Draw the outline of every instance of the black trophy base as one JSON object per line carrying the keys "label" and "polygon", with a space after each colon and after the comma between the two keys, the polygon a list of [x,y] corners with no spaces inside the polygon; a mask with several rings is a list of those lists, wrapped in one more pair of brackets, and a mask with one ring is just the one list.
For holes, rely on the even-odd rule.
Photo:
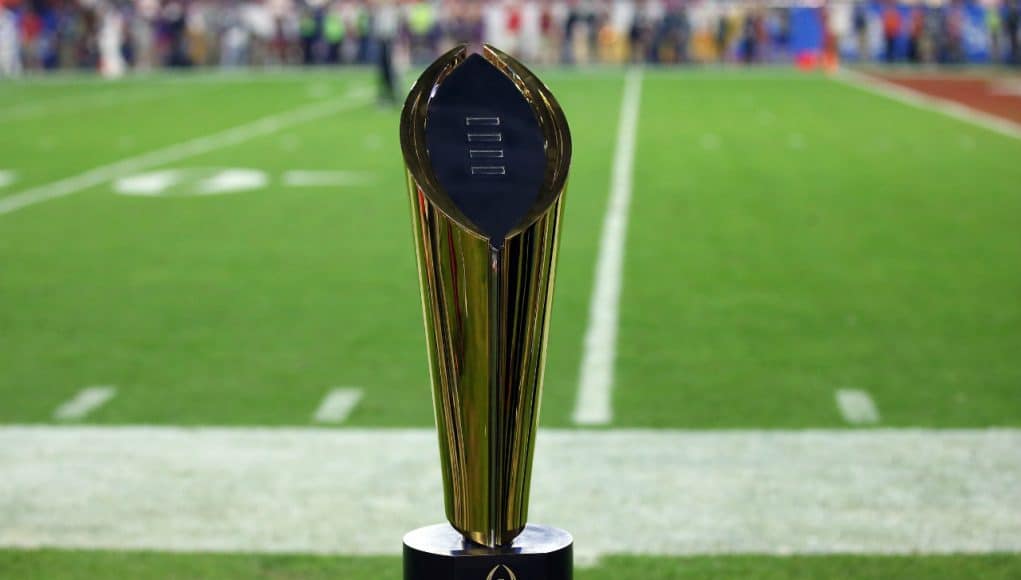
{"label": "black trophy base", "polygon": [[510,545],[491,549],[466,540],[450,524],[440,524],[417,529],[405,535],[403,552],[404,568],[404,580],[571,580],[573,565],[573,538],[564,530],[547,526],[529,525]]}

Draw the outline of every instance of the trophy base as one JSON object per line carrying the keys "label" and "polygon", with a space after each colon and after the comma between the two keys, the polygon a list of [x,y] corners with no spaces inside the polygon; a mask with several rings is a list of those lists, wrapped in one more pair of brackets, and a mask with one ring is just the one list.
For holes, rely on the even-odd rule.
{"label": "trophy base", "polygon": [[529,525],[507,546],[492,548],[479,545],[467,540],[449,524],[438,524],[417,529],[405,535],[403,552],[404,580],[571,580],[573,567],[573,538],[564,530],[547,526]]}

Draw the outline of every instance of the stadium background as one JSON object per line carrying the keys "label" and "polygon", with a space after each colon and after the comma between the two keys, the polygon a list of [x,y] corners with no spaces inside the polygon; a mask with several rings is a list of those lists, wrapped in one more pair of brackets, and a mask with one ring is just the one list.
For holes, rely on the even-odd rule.
{"label": "stadium background", "polygon": [[925,3],[570,2],[566,3],[5,2],[0,18],[0,578],[399,578],[399,535],[443,518],[423,335],[394,107],[377,102],[377,44],[383,38],[397,46],[402,95],[422,65],[455,40],[491,41],[529,61],[555,92],[568,115],[576,143],[561,252],[531,516],[575,533],[581,580],[704,578],[1021,578],[1021,228],[1021,84],[1017,72],[1017,3]]}
{"label": "stadium background", "polygon": [[[665,64],[699,62],[795,62],[810,67],[821,59],[832,65],[838,57],[860,62],[871,61],[951,64],[1020,62],[1018,0],[899,2],[824,2],[608,1],[482,2],[453,0],[442,2],[362,2],[349,0],[296,2],[292,0],[243,1],[83,1],[3,0],[0,12],[0,74],[62,68],[99,69],[109,76],[121,75],[126,67],[147,70],[158,67],[373,63],[376,55],[375,41],[381,34],[396,36],[400,58],[420,64],[456,42],[491,42],[529,62],[582,64],[632,61]],[[400,24],[392,30],[380,31],[383,12],[400,11]]]}

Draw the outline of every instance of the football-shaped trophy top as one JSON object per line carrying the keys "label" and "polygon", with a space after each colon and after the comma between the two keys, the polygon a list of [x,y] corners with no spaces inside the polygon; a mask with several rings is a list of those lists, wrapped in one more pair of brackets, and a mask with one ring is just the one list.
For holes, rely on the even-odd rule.
{"label": "football-shaped trophy top", "polygon": [[507,238],[524,229],[550,208],[564,189],[571,153],[569,128],[560,107],[544,85],[528,69],[510,57],[487,45],[478,53],[460,45],[437,60],[420,78],[403,111],[401,141],[407,166],[425,196],[452,219],[490,241],[492,247],[500,248]]}

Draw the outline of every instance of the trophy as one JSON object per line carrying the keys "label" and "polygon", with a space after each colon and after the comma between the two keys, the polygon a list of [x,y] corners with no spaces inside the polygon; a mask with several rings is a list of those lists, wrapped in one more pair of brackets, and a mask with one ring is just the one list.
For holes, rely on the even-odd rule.
{"label": "trophy", "polygon": [[572,575],[572,538],[565,530],[526,523],[532,460],[537,429],[564,191],[571,157],[570,133],[564,114],[551,93],[530,70],[511,57],[486,44],[477,52],[463,45],[444,54],[421,75],[407,99],[401,116],[400,137],[408,179],[442,470],[447,523],[408,532],[404,539],[404,580],[569,580]]}

